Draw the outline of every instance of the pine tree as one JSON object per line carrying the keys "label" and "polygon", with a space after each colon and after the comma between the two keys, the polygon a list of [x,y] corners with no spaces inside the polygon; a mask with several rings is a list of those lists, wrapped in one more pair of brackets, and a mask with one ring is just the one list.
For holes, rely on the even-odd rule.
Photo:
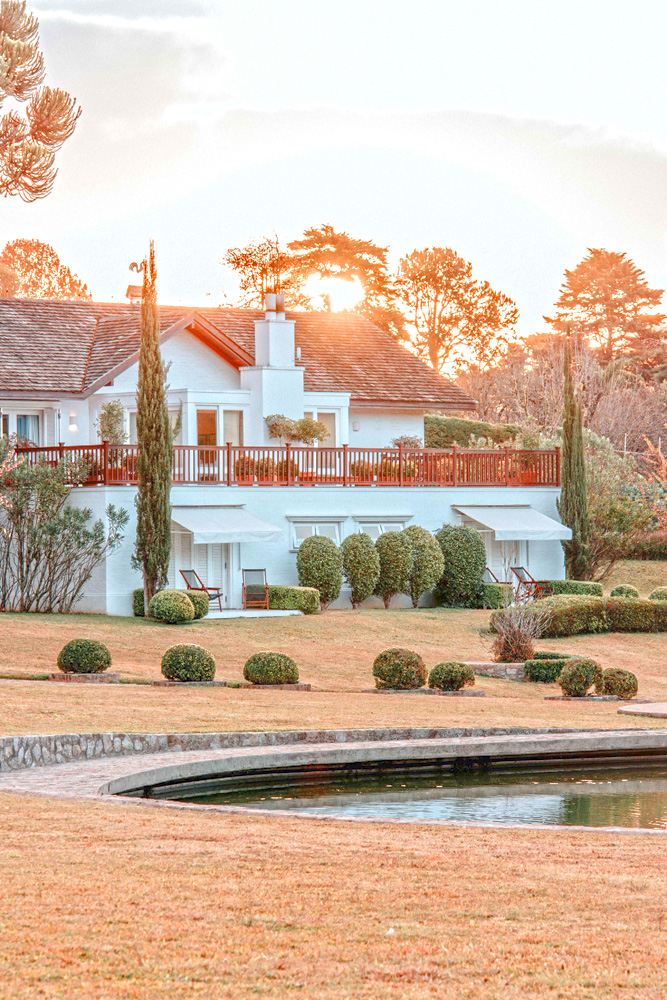
{"label": "pine tree", "polygon": [[138,490],[136,498],[137,520],[136,545],[132,565],[143,572],[145,614],[148,615],[148,605],[155,592],[166,586],[171,544],[171,517],[170,494],[172,474],[172,431],[166,403],[165,371],[160,352],[160,323],[157,303],[155,254],[152,240],[148,260],[144,262],[141,314],[141,340],[139,362],[137,406],[138,474]]}
{"label": "pine tree", "polygon": [[585,458],[583,440],[583,409],[575,390],[572,371],[572,348],[569,335],[565,340],[564,357],[564,393],[562,466],[561,473],[562,487],[558,509],[563,523],[572,530],[572,540],[562,542],[566,561],[566,574],[569,579],[586,579],[589,572],[590,557]]}

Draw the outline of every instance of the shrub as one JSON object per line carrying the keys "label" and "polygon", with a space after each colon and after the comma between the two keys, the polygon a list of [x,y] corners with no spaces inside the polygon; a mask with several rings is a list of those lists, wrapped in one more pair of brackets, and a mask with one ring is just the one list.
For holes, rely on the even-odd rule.
{"label": "shrub", "polygon": [[586,658],[580,658],[569,661],[562,669],[558,682],[565,696],[572,697],[584,697],[594,683],[597,691],[601,691],[603,684],[602,671],[600,666],[596,661]]}
{"label": "shrub", "polygon": [[194,606],[186,591],[168,590],[156,592],[149,604],[149,613],[150,617],[162,622],[170,624],[178,624],[192,621],[195,616]]}
{"label": "shrub", "polygon": [[139,588],[134,590],[132,594],[133,612],[134,617],[145,617],[144,604],[144,588]]}
{"label": "shrub", "polygon": [[535,651],[533,658],[535,660],[552,660],[569,659],[574,658],[573,654],[569,654],[561,652],[547,651]]}
{"label": "shrub", "polygon": [[408,584],[408,592],[412,599],[413,607],[417,607],[420,598],[424,593],[433,589],[441,578],[444,571],[444,559],[441,548],[434,536],[426,529],[417,525],[411,525],[404,529],[402,533],[408,540],[412,546],[413,562]]}
{"label": "shrub", "polygon": [[385,608],[389,606],[392,597],[396,594],[408,592],[409,580],[413,562],[413,548],[407,537],[401,532],[392,531],[381,535],[375,543],[380,565],[380,572],[374,592],[384,599]]}
{"label": "shrub", "polygon": [[623,553],[623,558],[627,559],[646,560],[667,560],[667,530],[662,531],[644,532],[635,537]]}
{"label": "shrub", "polygon": [[614,598],[616,597],[632,599],[638,599],[640,595],[638,590],[634,586],[627,584],[621,584],[613,588],[610,592],[610,597]]}
{"label": "shrub", "polygon": [[551,585],[553,596],[564,595],[590,596],[603,597],[603,592],[602,584],[596,582],[569,580],[551,580],[547,582]]}
{"label": "shrub", "polygon": [[383,650],[376,658],[373,664],[373,672],[376,682],[376,687],[380,689],[416,689],[422,687],[426,680],[426,670],[422,658],[415,652],[407,649],[397,648]]}
{"label": "shrub", "polygon": [[521,431],[520,426],[508,424],[493,424],[483,421],[476,421],[463,418],[446,417],[438,415],[425,415],[424,422],[426,447],[433,448],[448,448],[455,444],[464,447],[469,447],[475,438],[484,437],[494,444],[505,444],[519,435]]}
{"label": "shrub", "polygon": [[644,600],[633,598],[614,598],[607,601],[606,610],[608,630],[612,632],[658,632],[667,631],[667,602]]}
{"label": "shrub", "polygon": [[255,459],[251,456],[242,453],[235,461],[234,466],[235,478],[254,478],[256,465]]}
{"label": "shrub", "polygon": [[246,662],[243,671],[243,675],[246,680],[254,684],[271,685],[297,683],[299,679],[299,673],[296,663],[287,654],[266,651],[253,654]]}
{"label": "shrub", "polygon": [[215,674],[215,662],[211,653],[201,646],[192,644],[181,644],[170,647],[162,657],[161,666],[162,673],[167,679],[185,682],[192,682],[213,681]]}
{"label": "shrub", "polygon": [[373,540],[366,533],[357,533],[346,537],[343,541],[341,547],[344,576],[351,589],[351,601],[354,608],[373,594],[380,574],[380,560]]}
{"label": "shrub", "polygon": [[488,609],[500,609],[511,603],[513,599],[513,589],[511,584],[503,583],[482,583],[477,606]]}
{"label": "shrub", "polygon": [[649,595],[648,599],[654,601],[667,601],[667,587],[658,587],[652,591]]}
{"label": "shrub", "polygon": [[315,588],[295,586],[269,585],[269,608],[273,610],[296,610],[306,614],[314,614],[320,610],[320,598],[319,591]]}
{"label": "shrub", "polygon": [[81,638],[72,640],[61,649],[57,659],[57,663],[60,670],[66,673],[100,673],[106,671],[111,664],[111,656],[108,649],[103,643],[92,639]]}
{"label": "shrub", "polygon": [[603,673],[603,693],[609,695],[615,695],[624,700],[630,700],[637,694],[638,688],[638,683],[636,675],[629,671],[619,668],[606,668]]}
{"label": "shrub", "polygon": [[586,633],[596,633],[608,631],[606,610],[607,604],[603,599],[597,598],[570,596],[563,596],[548,598],[533,602],[534,610],[545,609],[549,610],[550,615],[543,634],[544,637],[563,637]]}
{"label": "shrub", "polygon": [[209,612],[209,597],[207,592],[202,590],[188,590],[186,593],[193,606],[194,612],[194,619],[197,620],[204,618]]}
{"label": "shrub", "polygon": [[434,534],[442,552],[444,560],[443,576],[435,588],[436,597],[440,603],[449,606],[470,607],[479,602],[486,565],[486,553],[481,534],[473,529],[466,526],[446,525]]}
{"label": "shrub", "polygon": [[338,598],[342,584],[343,560],[342,554],[332,539],[321,536],[312,536],[302,541],[297,552],[297,571],[301,587],[316,588],[319,592],[321,609],[326,609],[330,603]]}
{"label": "shrub", "polygon": [[495,659],[500,662],[522,662],[533,658],[535,640],[540,638],[549,619],[550,612],[546,608],[535,611],[534,604],[513,604],[495,612],[492,616],[492,625],[497,634],[492,646]]}
{"label": "shrub", "polygon": [[436,688],[441,690],[452,691],[460,690],[465,686],[473,686],[475,682],[474,672],[468,664],[452,661],[448,661],[436,665],[430,672],[428,678],[429,688]]}
{"label": "shrub", "polygon": [[524,663],[524,673],[526,680],[533,682],[548,683],[552,683],[558,680],[562,670],[570,660],[569,656],[559,658],[540,659],[536,658],[528,660]]}

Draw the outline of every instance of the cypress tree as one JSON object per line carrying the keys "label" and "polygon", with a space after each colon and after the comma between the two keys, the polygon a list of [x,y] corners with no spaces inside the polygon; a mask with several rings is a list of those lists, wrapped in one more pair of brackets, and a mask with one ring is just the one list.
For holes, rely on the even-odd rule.
{"label": "cypress tree", "polygon": [[137,395],[138,489],[136,498],[137,520],[136,543],[133,566],[143,572],[145,614],[148,615],[148,605],[155,592],[166,587],[171,543],[171,517],[170,494],[172,474],[172,431],[166,403],[165,371],[160,352],[160,323],[157,302],[155,252],[152,240],[148,260],[144,262],[141,314],[141,336]]}
{"label": "cypress tree", "polygon": [[583,440],[583,412],[581,403],[576,394],[572,371],[572,350],[570,336],[565,337],[564,356],[564,390],[562,463],[561,474],[562,486],[558,509],[563,523],[572,530],[572,540],[562,542],[565,553],[567,577],[571,579],[587,579],[590,561],[585,458]]}

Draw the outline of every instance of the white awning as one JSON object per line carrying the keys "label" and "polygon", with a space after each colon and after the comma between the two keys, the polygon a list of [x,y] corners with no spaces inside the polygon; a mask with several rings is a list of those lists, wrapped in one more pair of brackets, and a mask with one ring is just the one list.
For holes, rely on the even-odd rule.
{"label": "white awning", "polygon": [[283,530],[268,523],[257,516],[240,507],[208,506],[173,506],[172,511],[172,522],[176,527],[192,534],[194,544],[203,544],[243,542],[277,542],[283,539]]}
{"label": "white awning", "polygon": [[494,532],[496,541],[525,540],[533,541],[552,540],[568,540],[572,538],[572,530],[559,522],[527,506],[456,506],[455,510]]}

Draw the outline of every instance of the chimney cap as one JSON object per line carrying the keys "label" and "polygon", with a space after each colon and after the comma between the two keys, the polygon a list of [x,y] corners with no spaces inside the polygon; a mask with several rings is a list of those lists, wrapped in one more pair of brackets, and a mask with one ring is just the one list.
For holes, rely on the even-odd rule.
{"label": "chimney cap", "polygon": [[276,294],[268,291],[265,295],[265,310],[268,312],[276,312]]}

